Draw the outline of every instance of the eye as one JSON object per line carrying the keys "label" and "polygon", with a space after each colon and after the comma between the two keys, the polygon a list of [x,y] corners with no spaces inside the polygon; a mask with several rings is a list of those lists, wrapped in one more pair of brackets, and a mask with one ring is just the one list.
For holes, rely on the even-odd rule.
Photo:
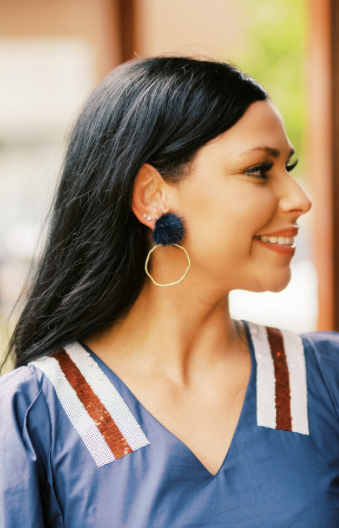
{"label": "eye", "polygon": [[298,163],[298,158],[296,161],[291,164],[287,164],[286,167],[286,171],[289,172],[293,170],[296,166]]}
{"label": "eye", "polygon": [[264,163],[261,163],[251,168],[246,170],[245,172],[249,175],[262,180],[266,180],[268,179],[268,175],[267,173],[271,170],[273,166],[273,162],[268,162]]}

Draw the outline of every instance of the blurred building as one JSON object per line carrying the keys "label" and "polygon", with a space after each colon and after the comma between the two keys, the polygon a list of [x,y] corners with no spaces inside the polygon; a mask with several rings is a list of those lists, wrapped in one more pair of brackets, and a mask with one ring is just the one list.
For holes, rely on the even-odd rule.
{"label": "blurred building", "polygon": [[[327,68],[324,82],[330,92],[331,65],[316,57],[319,48],[328,59],[332,43],[327,34],[332,7],[331,1],[304,0],[170,0],[19,0],[0,0],[0,308],[4,317],[8,314],[18,296],[39,242],[39,236],[56,186],[68,131],[88,93],[112,68],[134,56],[143,57],[167,52],[205,55],[231,60],[259,79],[268,89],[286,121],[287,131],[302,158],[297,176],[316,204],[315,211],[318,218],[326,206],[325,223],[331,224],[322,240],[319,230],[313,230],[312,217],[302,219],[297,252],[293,266],[293,278],[286,290],[278,294],[269,293],[231,292],[231,311],[237,317],[300,331],[314,330],[317,325],[319,302],[324,316],[320,322],[323,327],[339,326],[334,320],[334,301],[329,292],[336,285],[333,264],[334,245],[331,160],[332,154],[324,139],[316,164],[326,163],[325,180],[314,185],[309,164],[305,163],[307,145],[315,141],[311,132],[307,135],[307,101],[315,101],[313,77],[309,79],[310,63]],[[323,100],[324,112],[311,122],[325,130],[328,138],[332,138],[332,129],[327,121],[331,108]],[[317,47],[310,43],[310,26],[318,37]],[[319,258],[318,243],[326,254]],[[314,86],[326,97],[326,88]]]}

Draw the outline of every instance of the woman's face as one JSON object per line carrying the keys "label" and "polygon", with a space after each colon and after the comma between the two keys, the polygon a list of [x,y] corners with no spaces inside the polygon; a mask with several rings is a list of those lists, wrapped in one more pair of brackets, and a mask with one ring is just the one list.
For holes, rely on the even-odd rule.
{"label": "woman's face", "polygon": [[280,291],[288,284],[290,277],[290,263],[295,250],[293,242],[299,216],[310,210],[311,202],[289,172],[293,148],[286,135],[281,116],[270,101],[261,101],[251,105],[241,119],[230,129],[206,145],[198,152],[191,172],[180,184],[175,186],[175,207],[172,211],[183,216],[186,222],[187,236],[184,244],[190,256],[192,268],[197,275],[225,290],[240,289],[255,291]]}

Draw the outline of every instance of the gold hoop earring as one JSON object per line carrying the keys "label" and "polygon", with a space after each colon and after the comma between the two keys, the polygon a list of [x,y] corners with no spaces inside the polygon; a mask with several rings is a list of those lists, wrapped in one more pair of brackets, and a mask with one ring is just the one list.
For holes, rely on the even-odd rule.
{"label": "gold hoop earring", "polygon": [[156,282],[151,275],[148,270],[147,267],[151,253],[158,247],[162,244],[159,244],[155,246],[149,251],[145,264],[145,269],[146,273],[151,279],[155,285],[164,287],[173,285],[177,284],[183,280],[187,274],[190,268],[190,259],[188,254],[185,248],[175,243],[171,245],[173,245],[183,250],[185,253],[187,257],[188,261],[188,266],[183,276],[177,281],[171,283],[165,284],[161,284]]}

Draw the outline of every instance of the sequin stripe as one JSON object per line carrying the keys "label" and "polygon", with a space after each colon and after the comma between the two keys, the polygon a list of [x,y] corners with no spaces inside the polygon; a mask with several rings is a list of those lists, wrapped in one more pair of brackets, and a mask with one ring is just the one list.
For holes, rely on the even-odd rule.
{"label": "sequin stripe", "polygon": [[271,353],[266,330],[264,326],[248,322],[251,338],[253,344],[256,362],[256,396],[257,418],[257,425],[275,429],[276,425],[275,389],[275,376],[274,365]]}
{"label": "sequin stripe", "polygon": [[291,403],[289,375],[285,351],[284,346],[283,337],[279,329],[267,327],[266,329],[274,366],[275,376],[275,391],[276,413],[276,429],[292,431]]}
{"label": "sequin stripe", "polygon": [[49,356],[45,356],[29,363],[29,364],[42,371],[53,385],[57,396],[65,412],[74,428],[81,438],[90,454],[98,467],[111,463],[116,459],[104,438],[99,431],[94,421],[89,415],[83,404],[79,399],[75,391],[66,378],[58,362],[55,358]]}
{"label": "sequin stripe", "polygon": [[68,355],[77,367],[101,402],[105,407],[133,451],[148,445],[150,443],[130,410],[124,400],[115,387],[96,362],[82,345],[78,341],[64,347]]}
{"label": "sequin stripe", "polygon": [[100,432],[106,441],[113,454],[115,459],[120,458],[127,454],[132,452],[132,450],[123,436],[105,407],[85,379],[78,368],[71,359],[65,350],[61,349],[52,355],[58,362],[63,373],[68,381],[75,391],[79,399],[82,403],[90,416],[94,421]]}
{"label": "sequin stripe", "polygon": [[289,374],[291,401],[292,430],[301,434],[309,435],[308,412],[307,380],[305,354],[303,343],[301,336],[289,331],[283,330],[281,331],[283,338]]}

